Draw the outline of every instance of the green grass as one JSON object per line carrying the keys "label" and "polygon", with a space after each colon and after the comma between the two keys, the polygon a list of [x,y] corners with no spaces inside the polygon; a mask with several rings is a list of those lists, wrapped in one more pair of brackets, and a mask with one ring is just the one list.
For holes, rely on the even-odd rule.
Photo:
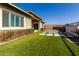
{"label": "green grass", "polygon": [[[40,33],[34,33],[27,35],[27,36],[22,38],[18,40],[16,40],[12,42],[10,42],[6,44],[0,46],[0,55],[1,55],[5,56],[3,55],[8,56],[60,56],[58,55],[62,56],[65,55],[63,56],[68,55],[73,55],[71,53],[64,43],[60,37],[54,37],[50,36],[52,37],[46,36],[42,36],[38,34]],[[79,51],[78,48],[77,50]]]}
{"label": "green grass", "polygon": [[71,43],[64,38],[64,40],[73,52],[76,56],[79,56],[79,45],[75,44],[76,43]]}

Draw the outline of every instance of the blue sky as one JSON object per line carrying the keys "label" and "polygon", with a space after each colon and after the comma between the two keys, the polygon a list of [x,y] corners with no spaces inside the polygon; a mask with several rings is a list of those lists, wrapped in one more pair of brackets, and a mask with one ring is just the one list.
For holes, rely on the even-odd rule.
{"label": "blue sky", "polygon": [[66,3],[61,4],[63,3],[16,3],[16,7],[17,6],[23,9],[24,10],[31,10],[38,15],[48,24],[63,24],[75,22],[79,21],[79,4],[77,3],[71,3],[73,4],[68,3],[70,4]]}

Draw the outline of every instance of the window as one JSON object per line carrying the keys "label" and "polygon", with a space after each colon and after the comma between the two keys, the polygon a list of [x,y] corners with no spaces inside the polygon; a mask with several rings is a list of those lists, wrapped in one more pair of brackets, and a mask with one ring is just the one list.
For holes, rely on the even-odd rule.
{"label": "window", "polygon": [[24,17],[21,17],[21,27],[24,27],[24,19],[23,21]]}
{"label": "window", "polygon": [[20,17],[16,15],[16,26],[19,26],[20,21],[19,23]]}
{"label": "window", "polygon": [[3,11],[3,17],[2,26],[5,27],[9,27],[9,12],[4,10]]}
{"label": "window", "polygon": [[[3,11],[3,22],[2,26],[5,27],[24,27],[24,17],[18,15],[14,13],[4,10]],[[10,21],[9,22],[9,20],[10,20]]]}
{"label": "window", "polygon": [[11,14],[11,26],[14,26],[15,15],[12,13]]}

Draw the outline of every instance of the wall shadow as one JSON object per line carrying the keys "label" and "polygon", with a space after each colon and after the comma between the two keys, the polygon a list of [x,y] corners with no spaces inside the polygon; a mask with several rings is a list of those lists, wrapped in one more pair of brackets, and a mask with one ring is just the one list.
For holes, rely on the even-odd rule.
{"label": "wall shadow", "polygon": [[60,37],[66,46],[70,52],[71,52],[72,56],[76,56],[69,46],[68,45],[64,40],[65,37],[61,35],[60,31],[59,33],[61,36]]}

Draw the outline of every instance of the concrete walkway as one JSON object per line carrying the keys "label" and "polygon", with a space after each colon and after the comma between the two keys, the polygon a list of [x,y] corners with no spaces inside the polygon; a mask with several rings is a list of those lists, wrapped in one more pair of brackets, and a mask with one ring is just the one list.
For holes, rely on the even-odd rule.
{"label": "concrete walkway", "polygon": [[46,31],[42,33],[39,35],[43,35],[52,36],[60,36],[59,33],[59,31],[57,30],[44,30]]}

